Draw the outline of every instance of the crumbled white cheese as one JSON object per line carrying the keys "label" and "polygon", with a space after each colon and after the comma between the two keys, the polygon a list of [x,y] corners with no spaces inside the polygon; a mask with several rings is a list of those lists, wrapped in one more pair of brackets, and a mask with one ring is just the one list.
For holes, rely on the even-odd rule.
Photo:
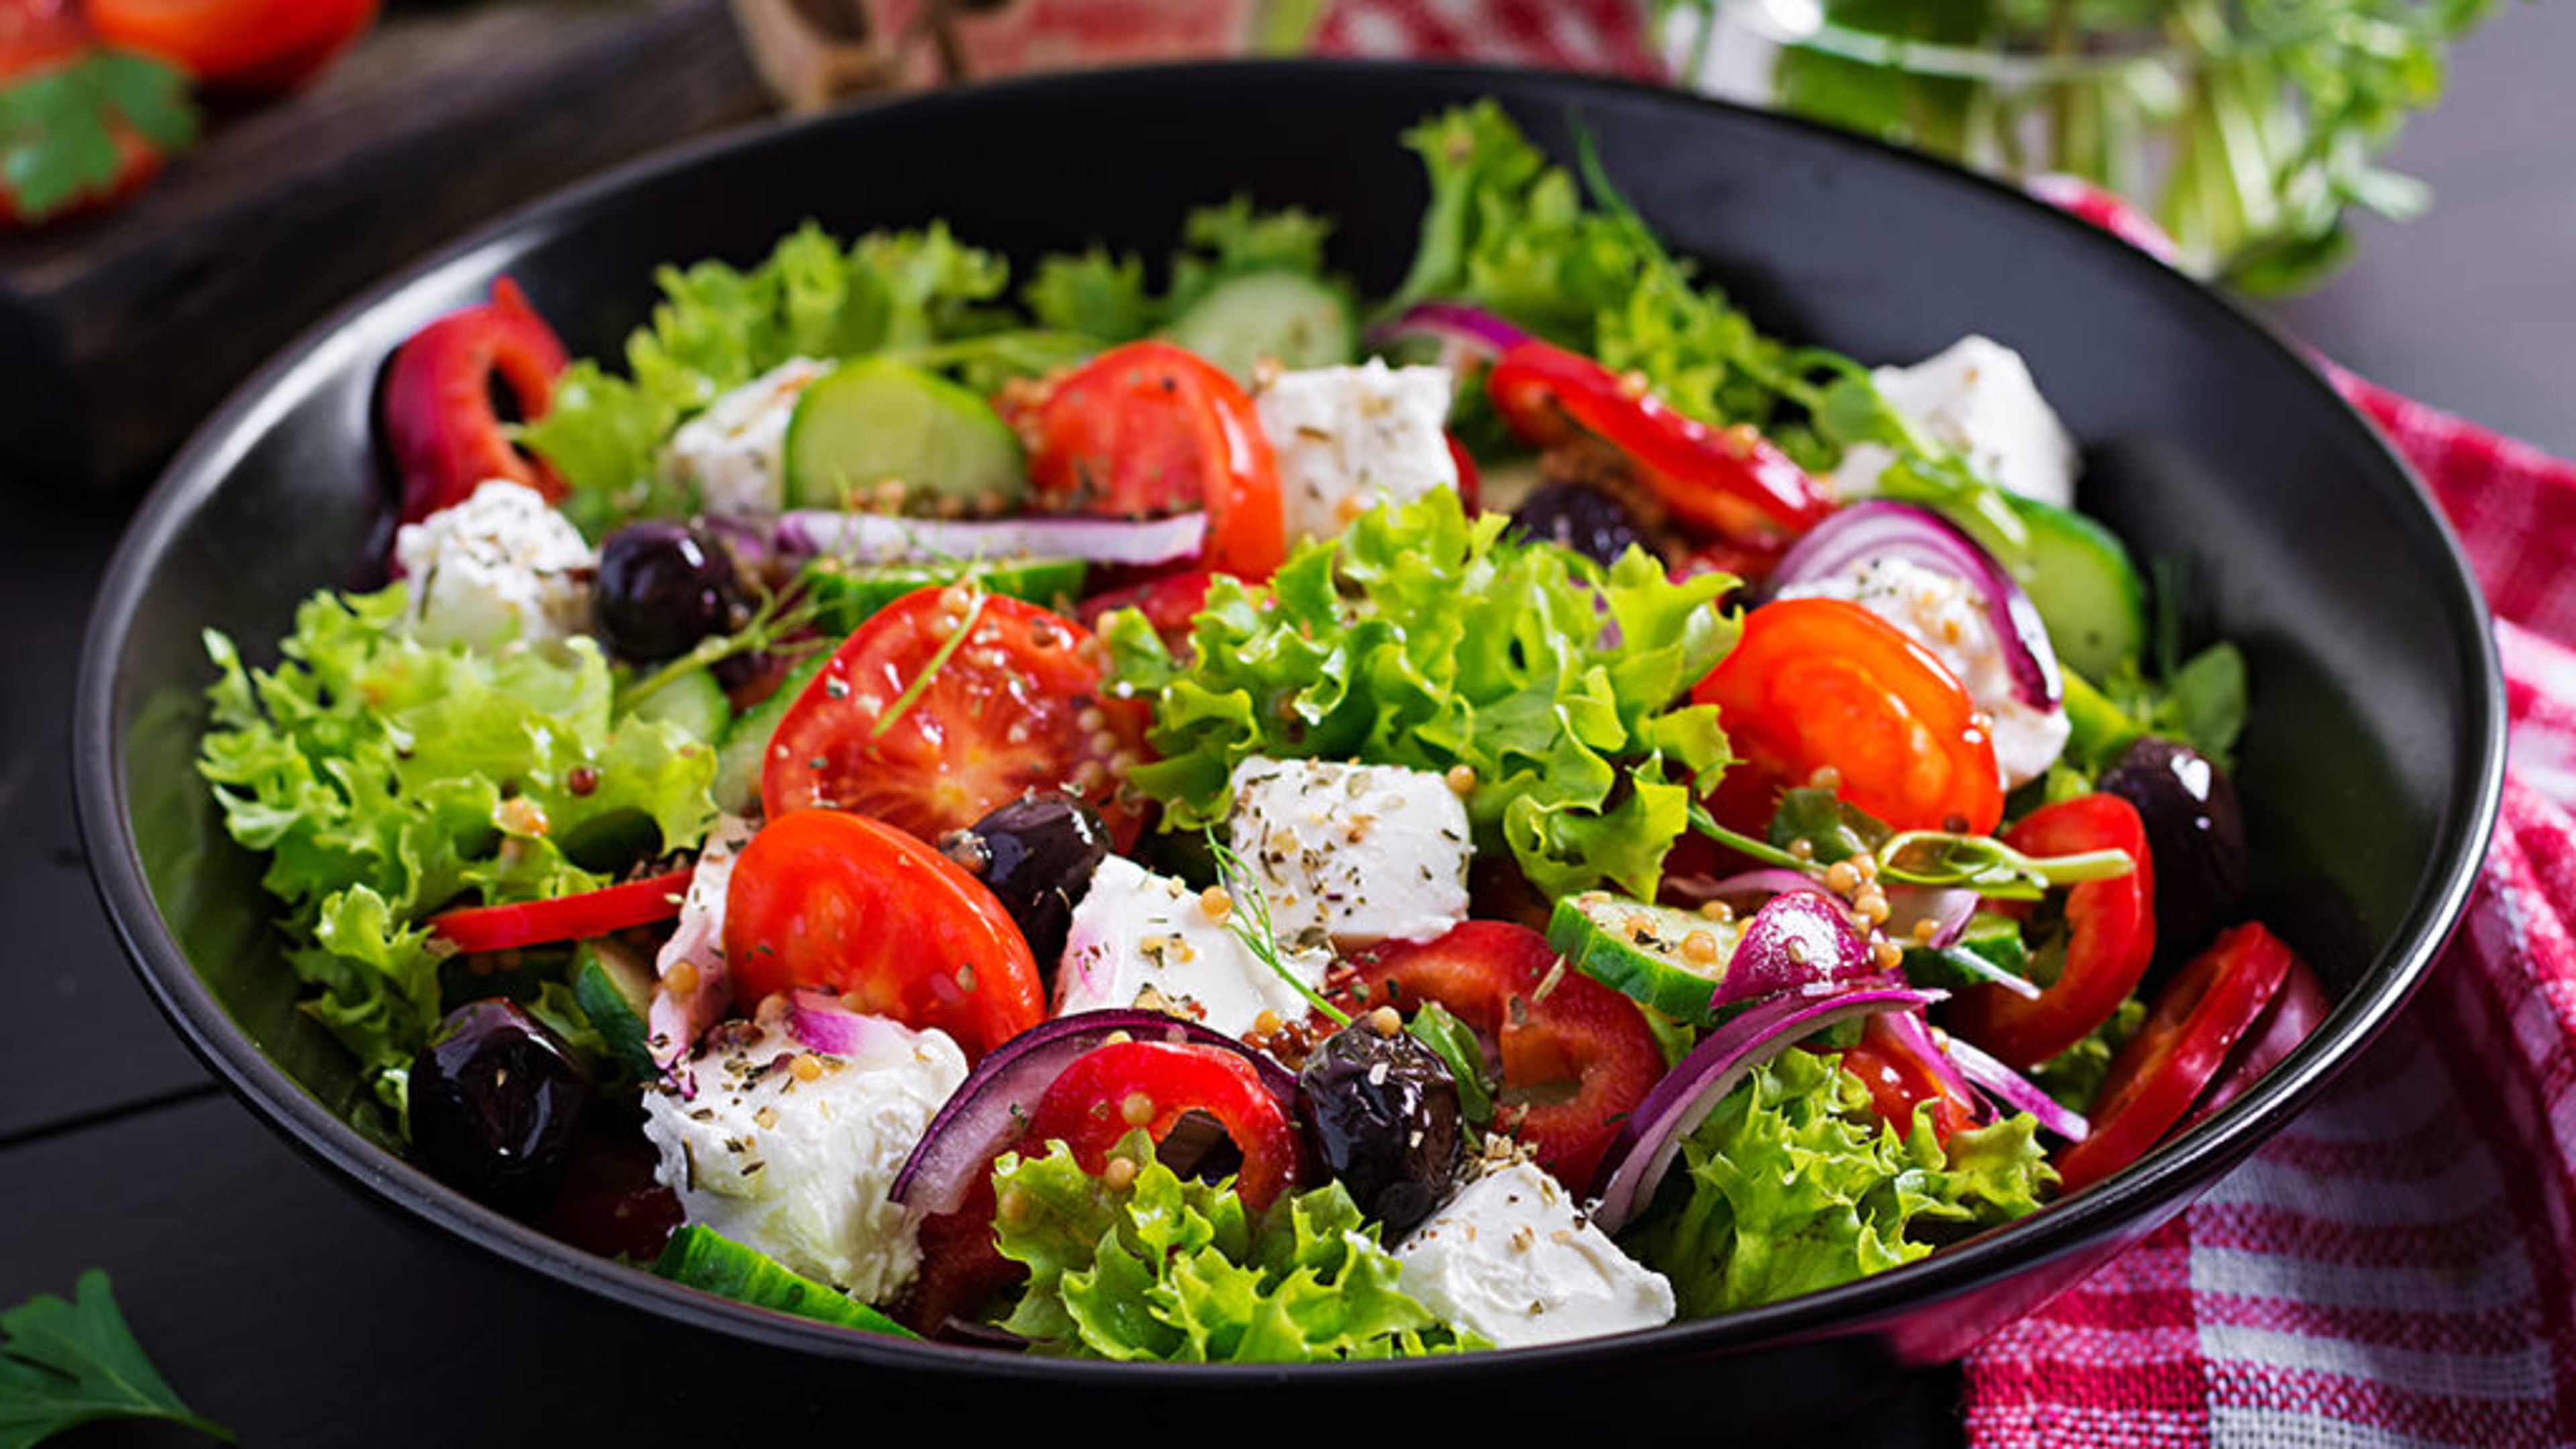
{"label": "crumbled white cheese", "polygon": [[1469,1183],[1393,1250],[1400,1261],[1400,1287],[1455,1327],[1471,1329],[1506,1349],[1657,1327],[1672,1320],[1677,1303],[1668,1280],[1634,1261],[1578,1211],[1570,1193],[1542,1168],[1525,1161],[1498,1168]]}
{"label": "crumbled white cheese", "polygon": [[[1936,439],[1960,451],[1978,473],[2010,491],[2063,507],[2072,506],[2079,457],[2073,439],[2040,393],[2024,359],[2015,350],[1974,333],[1936,355],[1910,367],[1879,367],[1871,374],[1885,400]],[[1875,492],[1876,478],[1894,456],[1886,448],[1864,443],[1848,450],[1832,481],[1839,497],[1852,498]]]}
{"label": "crumbled white cheese", "polygon": [[[1197,1020],[1235,1036],[1251,1031],[1265,1010],[1289,1021],[1304,1017],[1309,1008],[1304,997],[1246,945],[1236,931],[1231,904],[1212,914],[1208,899],[1179,880],[1153,874],[1123,857],[1104,859],[1071,915],[1064,955],[1056,980],[1056,1014],[1138,1005],[1140,997],[1196,1008]],[[1280,942],[1282,962],[1309,988],[1319,988],[1332,959],[1329,951],[1298,951],[1284,937]]]}
{"label": "crumbled white cheese", "polygon": [[1331,941],[1345,947],[1435,938],[1467,918],[1467,879],[1472,850],[1465,804],[1443,776],[1404,768],[1303,760],[1281,761],[1255,756],[1238,765],[1231,779],[1230,848],[1247,863],[1261,888],[1280,941],[1304,946]]}
{"label": "crumbled white cheese", "polygon": [[1392,368],[1374,357],[1365,364],[1286,372],[1265,380],[1254,397],[1257,415],[1276,456],[1288,540],[1337,537],[1355,517],[1384,500],[1410,501],[1440,488],[1456,489],[1459,478],[1443,432],[1454,383],[1447,369],[1424,366]]}
{"label": "crumbled white cheese", "polygon": [[[690,1096],[665,1088],[644,1093],[645,1132],[661,1154],[656,1177],[678,1193],[687,1219],[761,1250],[793,1271],[834,1285],[867,1302],[884,1303],[905,1287],[920,1267],[917,1218],[887,1197],[897,1174],[934,1115],[968,1074],[963,1052],[937,1030],[915,1031],[890,1020],[870,1017],[860,1051],[847,1057],[810,1053],[782,1030],[741,1022],[719,1030],[692,1064],[698,1090]],[[820,1068],[808,1078],[794,1067],[806,1055]]]}
{"label": "crumbled white cheese", "polygon": [[829,370],[826,363],[799,357],[788,361],[718,398],[674,433],[664,452],[664,472],[697,490],[701,510],[710,514],[752,520],[774,519],[784,508],[784,443],[797,401],[806,387]]}
{"label": "crumbled white cheese", "polygon": [[409,590],[408,627],[416,637],[433,644],[460,643],[487,650],[514,640],[533,642],[574,636],[588,629],[597,557],[577,529],[533,489],[503,478],[483,482],[467,500],[399,529],[394,553]]}
{"label": "crumbled white cheese", "polygon": [[2011,789],[2043,773],[2060,756],[2072,730],[2063,708],[2040,710],[2018,699],[2002,644],[1989,623],[1984,597],[1962,578],[1893,557],[1860,560],[1843,573],[1782,590],[1781,597],[1822,596],[1854,601],[1921,643],[1951,671],[1989,720],[1996,759],[2005,788]]}

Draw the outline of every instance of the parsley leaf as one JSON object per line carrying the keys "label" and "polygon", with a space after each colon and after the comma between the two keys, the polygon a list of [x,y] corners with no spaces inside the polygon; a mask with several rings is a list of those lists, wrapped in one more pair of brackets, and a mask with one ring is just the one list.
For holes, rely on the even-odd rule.
{"label": "parsley leaf", "polygon": [[114,184],[123,161],[118,138],[120,128],[165,153],[185,146],[195,139],[196,121],[183,75],[167,64],[139,54],[99,48],[61,67],[18,79],[0,88],[0,190],[24,219],[40,220]]}
{"label": "parsley leaf", "polygon": [[23,1449],[79,1425],[99,1420],[144,1418],[171,1420],[230,1443],[234,1437],[227,1429],[187,1409],[154,1368],[116,1306],[106,1273],[94,1268],[79,1275],[73,1302],[47,1293],[0,1313],[0,1411],[0,1449]]}

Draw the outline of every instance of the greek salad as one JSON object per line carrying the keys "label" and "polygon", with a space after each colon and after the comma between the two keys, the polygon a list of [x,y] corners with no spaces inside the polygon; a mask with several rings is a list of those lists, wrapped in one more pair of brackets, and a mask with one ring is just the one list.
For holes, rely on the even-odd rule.
{"label": "greek salad", "polygon": [[464,1192],[570,1240],[720,1294],[865,1331],[1133,1361],[1330,1360],[1509,1348],[1641,1329],[1785,1298],[1908,1262],[2098,1182],[2227,1099],[2292,1048],[2324,1008],[2316,977],[2245,909],[2249,856],[2227,772],[2247,693],[2242,660],[2224,643],[2184,656],[2173,616],[2182,588],[2074,508],[2080,454],[2019,354],[1987,337],[1877,366],[1765,336],[1631,210],[1589,154],[1552,162],[1490,103],[1434,114],[1405,136],[1432,183],[1416,257],[1392,295],[1365,296],[1330,264],[1328,218],[1236,200],[1195,211],[1171,257],[1067,252],[1022,275],[939,225],[838,240],[809,225],[754,267],[676,266],[620,358],[574,361],[517,286],[426,326],[390,358],[376,419],[401,492],[384,588],[313,595],[265,665],[219,634],[201,766],[235,840],[266,855],[289,967],[372,1091],[357,1124]]}

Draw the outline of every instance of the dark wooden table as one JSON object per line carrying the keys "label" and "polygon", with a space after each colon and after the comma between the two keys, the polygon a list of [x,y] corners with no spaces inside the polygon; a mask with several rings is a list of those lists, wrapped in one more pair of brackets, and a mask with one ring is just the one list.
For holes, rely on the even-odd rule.
{"label": "dark wooden table", "polygon": [[[131,1321],[172,1383],[195,1406],[261,1446],[705,1440],[771,1438],[782,1428],[864,1429],[846,1415],[787,1424],[743,1414],[743,1383],[705,1383],[648,1322],[602,1308],[397,1223],[297,1157],[209,1079],[144,997],[92,893],[74,823],[67,766],[68,698],[91,594],[123,521],[120,505],[0,481],[14,513],[0,540],[0,888],[9,945],[0,962],[0,1304],[68,1287],[83,1267],[107,1267]],[[2576,5],[2513,3],[2458,55],[2454,96],[2415,128],[2397,157],[2439,190],[2431,216],[2402,226],[2368,226],[2359,262],[2333,285],[2271,313],[2291,332],[2365,373],[2562,453],[2576,456],[2576,264],[2576,93],[2559,72],[2576,51]],[[1955,1379],[1938,1375],[1901,1387],[1819,1442],[1956,1442]],[[165,1431],[96,1428],[74,1443],[202,1443]]]}

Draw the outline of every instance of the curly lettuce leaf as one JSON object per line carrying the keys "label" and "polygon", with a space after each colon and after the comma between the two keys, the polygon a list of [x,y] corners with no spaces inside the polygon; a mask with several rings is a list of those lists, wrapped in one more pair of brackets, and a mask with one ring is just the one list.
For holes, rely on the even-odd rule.
{"label": "curly lettuce leaf", "polygon": [[1004,1256],[1029,1268],[1029,1285],[1004,1327],[1055,1353],[1128,1361],[1185,1362],[1304,1362],[1383,1358],[1482,1346],[1447,1329],[1433,1313],[1398,1287],[1398,1266],[1339,1183],[1281,1199],[1255,1217],[1228,1185],[1182,1179],[1155,1160],[1151,1139],[1137,1131],[1113,1148],[1113,1157],[1139,1166],[1124,1187],[1084,1172],[1061,1142],[1041,1158],[1007,1154],[996,1165],[998,1247]]}
{"label": "curly lettuce leaf", "polygon": [[1877,1118],[1865,1084],[1841,1069],[1838,1057],[1790,1049],[1759,1068],[1683,1143],[1679,1172],[1668,1182],[1649,1215],[1622,1237],[1625,1247],[1672,1280],[1683,1316],[1706,1316],[1835,1286],[1931,1253],[1940,1233],[2005,1221],[2038,1209],[2040,1194],[2057,1180],[2035,1140],[2035,1122],[2028,1114],[1952,1136],[1945,1152],[1924,1115],[1902,1136]]}
{"label": "curly lettuce leaf", "polygon": [[1176,660],[1141,614],[1124,610],[1103,622],[1114,689],[1156,700],[1152,761],[1129,778],[1163,803],[1170,828],[1195,831],[1225,818],[1232,770],[1247,757],[1343,759],[1444,773],[1461,764],[1475,771],[1466,806],[1480,846],[1509,848],[1534,886],[1553,896],[1607,881],[1651,899],[1668,849],[1687,827],[1690,800],[1713,787],[1731,757],[1713,707],[1689,705],[1685,692],[1730,649],[1737,627],[1711,605],[1733,582],[1716,574],[1677,583],[1640,550],[1605,571],[1566,549],[1507,536],[1501,516],[1467,519],[1455,495],[1441,490],[1411,504],[1381,504],[1338,539],[1302,544],[1265,589],[1219,578],[1195,623],[1189,659]]}
{"label": "curly lettuce leaf", "polygon": [[270,858],[263,884],[283,905],[290,966],[319,993],[306,1006],[362,1063],[389,1104],[400,1108],[399,1073],[439,1019],[438,954],[422,921],[447,905],[534,900],[603,886],[626,860],[606,844],[646,836],[664,852],[696,846],[713,820],[714,751],[674,723],[613,715],[610,667],[591,640],[483,654],[461,646],[426,646],[401,628],[407,590],[399,584],[371,594],[318,594],[302,605],[275,670],[249,668],[229,638],[209,632],[205,644],[220,674],[209,690],[211,720],[198,759],[235,841]]}

